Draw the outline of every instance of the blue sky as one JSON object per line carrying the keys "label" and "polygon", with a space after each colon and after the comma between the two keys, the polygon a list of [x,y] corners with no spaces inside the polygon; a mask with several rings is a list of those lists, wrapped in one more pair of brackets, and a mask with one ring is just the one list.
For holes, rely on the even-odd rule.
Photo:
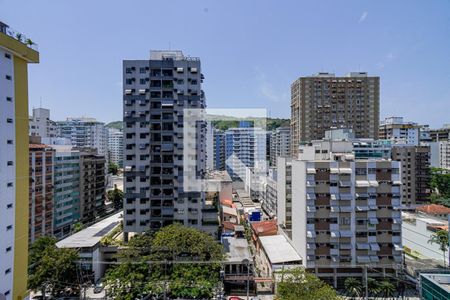
{"label": "blue sky", "polygon": [[31,37],[39,46],[42,63],[30,67],[29,83],[30,89],[30,107],[39,107],[42,98],[42,106],[52,109],[53,119],[59,120],[69,116],[90,116],[106,122],[121,119],[122,111],[121,77],[122,59],[148,59],[150,49],[181,49],[185,54],[200,57],[206,79],[203,86],[207,97],[207,105],[212,108],[267,108],[272,117],[290,117],[290,83],[298,77],[322,71],[334,72],[339,75],[352,71],[365,71],[381,77],[381,117],[396,115],[435,127],[450,122],[450,2],[446,0],[426,1],[413,0],[399,1],[274,1],[242,1],[236,0],[208,1],[94,0],[59,0],[47,1],[0,0],[0,20]]}

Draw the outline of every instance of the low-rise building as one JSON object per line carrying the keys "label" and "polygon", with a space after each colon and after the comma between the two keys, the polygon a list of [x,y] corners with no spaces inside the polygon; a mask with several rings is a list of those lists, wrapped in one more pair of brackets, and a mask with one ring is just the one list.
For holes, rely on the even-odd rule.
{"label": "low-rise building", "polygon": [[118,238],[116,237],[122,233],[118,229],[122,221],[122,212],[119,212],[100,221],[74,234],[67,237],[56,244],[57,248],[69,248],[79,250],[79,257],[82,262],[81,267],[82,273],[95,282],[102,278],[108,265],[107,262],[114,261],[114,256],[117,251],[117,246],[101,244],[104,237],[111,237],[113,240]]}
{"label": "low-rise building", "polygon": [[450,299],[450,274],[442,274],[439,269],[438,273],[431,273],[433,274],[425,273],[420,273],[420,291],[421,299],[428,300],[443,300]]}
{"label": "low-rise building", "polygon": [[255,282],[253,258],[249,250],[249,244],[245,238],[231,237],[224,237],[222,242],[225,250],[226,260],[224,271],[224,280],[223,278],[225,292],[228,294],[235,293],[240,293],[245,294],[248,285],[249,291],[254,294],[256,287]]}
{"label": "low-rise building", "polygon": [[[423,213],[418,208],[416,213],[402,212],[402,242],[405,254],[418,259],[432,259],[443,264],[443,254],[438,244],[429,242],[434,233],[439,230],[448,230],[448,221],[434,215]],[[445,257],[446,265],[448,265],[448,257],[446,254]]]}
{"label": "low-rise building", "polygon": [[270,218],[273,218],[277,216],[277,193],[278,195],[277,188],[277,170],[274,168],[269,169],[269,174],[266,178],[262,193],[261,202],[261,207]]}

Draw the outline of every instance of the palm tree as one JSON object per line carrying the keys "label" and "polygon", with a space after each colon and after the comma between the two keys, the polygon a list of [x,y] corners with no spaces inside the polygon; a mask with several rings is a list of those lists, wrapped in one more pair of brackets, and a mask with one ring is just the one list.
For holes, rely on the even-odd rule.
{"label": "palm tree", "polygon": [[443,253],[444,263],[444,267],[446,267],[446,253],[448,249],[449,241],[449,236],[447,231],[445,230],[439,230],[432,234],[432,235],[428,241],[428,243],[433,244],[435,243],[438,244],[440,249]]}
{"label": "palm tree", "polygon": [[345,289],[348,295],[353,298],[356,297],[360,297],[362,293],[362,285],[360,281],[355,278],[351,277],[350,277],[346,279],[344,283]]}
{"label": "palm tree", "polygon": [[379,288],[379,284],[377,280],[373,278],[368,278],[367,281],[369,295],[375,296],[375,295],[379,294],[380,290]]}
{"label": "palm tree", "polygon": [[378,285],[379,293],[382,297],[387,298],[393,297],[395,293],[396,289],[395,285],[390,282],[386,280],[384,280],[378,283]]}
{"label": "palm tree", "polygon": [[22,34],[20,33],[16,33],[16,39],[21,42],[22,42]]}

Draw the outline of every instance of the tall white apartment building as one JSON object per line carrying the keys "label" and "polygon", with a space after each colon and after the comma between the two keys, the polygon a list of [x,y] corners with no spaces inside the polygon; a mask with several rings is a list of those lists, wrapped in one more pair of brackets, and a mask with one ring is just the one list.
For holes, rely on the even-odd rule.
{"label": "tall white apartment building", "polygon": [[299,148],[299,158],[292,160],[292,203],[292,243],[303,260],[304,267],[335,287],[342,287],[346,277],[363,277],[364,268],[368,267],[369,276],[377,277],[386,274],[395,275],[402,262],[401,219],[400,211],[401,201],[401,185],[400,162],[378,159],[373,160],[355,159],[351,141],[327,141],[315,141]]}
{"label": "tall white apartment building", "polygon": [[162,227],[176,222],[199,229],[203,228],[202,211],[206,193],[198,191],[184,190],[184,176],[190,176],[200,179],[204,178],[206,167],[205,142],[206,122],[198,121],[195,127],[195,174],[192,173],[192,165],[188,170],[184,167],[187,157],[184,156],[184,143],[194,132],[184,133],[184,123],[189,121],[184,109],[205,109],[205,97],[201,87],[204,78],[201,72],[201,63],[199,58],[186,56],[180,51],[150,51],[150,58],[145,60],[123,60],[123,76],[124,146],[124,171],[125,181],[124,226],[125,240],[129,232],[143,232],[147,230],[157,230]]}
{"label": "tall white apartment building", "polygon": [[30,116],[29,121],[29,136],[39,136],[42,138],[52,138],[56,137],[57,133],[57,129],[56,122],[50,120],[50,110],[43,108],[33,108],[32,116]]}
{"label": "tall white apartment building", "polygon": [[94,118],[88,118],[83,117],[79,118],[67,118],[66,121],[57,121],[58,131],[58,137],[70,139],[73,146],[78,147],[86,147],[95,148],[99,155],[103,155],[108,160],[108,129],[106,128],[104,123],[98,121]]}
{"label": "tall white apartment building", "polygon": [[290,127],[280,127],[276,129],[272,132],[270,144],[270,166],[276,166],[277,161],[277,157],[286,157],[290,156]]}
{"label": "tall white apartment building", "polygon": [[432,167],[448,169],[450,170],[450,141],[440,141],[436,142],[433,142],[429,143],[431,156],[431,161],[430,166]]}
{"label": "tall white apartment building", "polygon": [[111,162],[118,165],[119,167],[123,167],[123,131],[118,129],[110,128],[108,130],[108,152],[109,162]]}
{"label": "tall white apartment building", "polygon": [[14,30],[0,21],[0,196],[0,298],[8,300],[25,298],[28,294],[27,286],[28,256],[28,224],[29,202],[29,180],[28,99],[28,63],[39,63],[39,54],[36,50],[35,44],[27,45],[25,36]]}
{"label": "tall white apartment building", "polygon": [[225,133],[225,154],[226,170],[233,180],[239,180],[244,181],[246,176],[246,169],[257,166],[262,167],[266,165],[266,131],[260,128],[248,127],[241,127],[237,128],[229,128]]}

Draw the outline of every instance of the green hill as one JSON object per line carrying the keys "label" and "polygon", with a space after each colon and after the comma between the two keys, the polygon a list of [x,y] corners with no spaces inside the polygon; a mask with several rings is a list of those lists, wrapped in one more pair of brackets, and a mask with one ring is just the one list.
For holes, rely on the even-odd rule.
{"label": "green hill", "polygon": [[107,124],[106,125],[107,128],[111,128],[118,129],[122,130],[123,128],[123,122],[121,121],[114,121],[112,122],[111,122]]}

